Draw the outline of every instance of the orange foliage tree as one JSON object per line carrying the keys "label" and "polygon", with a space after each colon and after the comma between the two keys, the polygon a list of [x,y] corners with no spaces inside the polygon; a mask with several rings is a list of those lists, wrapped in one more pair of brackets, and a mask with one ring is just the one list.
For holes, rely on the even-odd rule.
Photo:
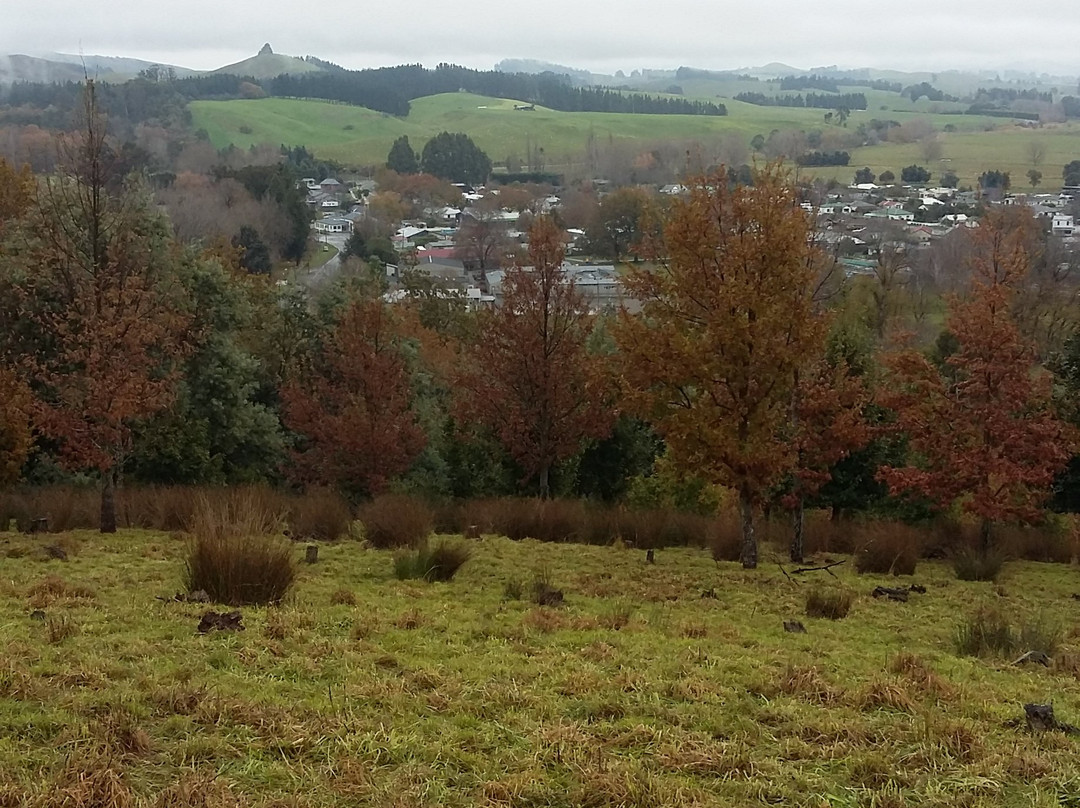
{"label": "orange foliage tree", "polygon": [[16,481],[32,444],[30,417],[32,400],[29,391],[21,380],[9,369],[0,366],[0,489]]}
{"label": "orange foliage tree", "polygon": [[26,219],[26,247],[9,266],[5,281],[20,306],[15,349],[27,369],[35,394],[35,426],[59,444],[65,464],[74,469],[95,469],[102,479],[101,531],[116,531],[114,491],[119,470],[130,449],[133,425],[167,407],[173,401],[178,361],[188,350],[190,317],[184,311],[186,301],[175,271],[176,258],[164,221],[152,211],[144,195],[125,189],[112,168],[113,153],[105,137],[105,126],[95,107],[93,82],[88,82],[85,94],[81,134],[60,146],[61,174],[44,182]]}
{"label": "orange foliage tree", "polygon": [[554,465],[579,451],[585,440],[607,434],[614,416],[598,358],[589,355],[586,344],[595,322],[586,300],[563,270],[564,246],[561,230],[547,217],[539,217],[529,232],[528,267],[516,266],[507,270],[502,285],[503,300],[500,308],[480,314],[475,341],[465,349],[468,361],[455,382],[459,394],[457,408],[461,421],[488,426],[526,474],[526,479],[536,481],[541,498],[550,495],[550,472]]}
{"label": "orange foliage tree", "polygon": [[830,468],[853,452],[865,446],[870,438],[870,429],[864,418],[864,409],[869,400],[869,392],[862,378],[851,373],[846,362],[832,364],[823,357],[804,371],[798,373],[794,395],[792,427],[795,458],[792,489],[785,503],[793,509],[793,530],[788,556],[795,562],[802,562],[804,553],[803,514],[805,500],[815,495],[831,479]]}
{"label": "orange foliage tree", "polygon": [[678,463],[738,492],[743,536],[742,563],[748,569],[758,564],[753,514],[770,489],[795,468],[797,457],[791,438],[792,404],[797,372],[822,354],[826,329],[812,299],[822,257],[812,244],[812,222],[798,205],[795,191],[778,165],[757,172],[753,186],[730,188],[724,172],[690,179],[688,196],[674,201],[664,229],[664,243],[656,252],[666,257],[652,266],[632,268],[626,278],[630,294],[642,303],[641,314],[621,313],[616,333],[628,406],[659,429]]}
{"label": "orange foliage tree", "polygon": [[1075,444],[1074,432],[1056,416],[1051,403],[1051,376],[1036,365],[1033,344],[1022,337],[1011,310],[1030,268],[1025,229],[1013,227],[1001,212],[991,212],[983,219],[974,237],[976,244],[967,294],[951,296],[946,326],[956,339],[957,349],[938,367],[916,350],[901,350],[884,358],[888,376],[880,392],[880,403],[896,413],[896,427],[907,435],[914,460],[909,466],[883,468],[879,474],[893,492],[915,492],[946,508],[955,503],[981,521],[981,552],[992,549],[991,525],[1005,521],[1031,522],[1039,519],[1054,476],[1065,467]]}
{"label": "orange foliage tree", "polygon": [[294,373],[282,390],[284,423],[301,437],[290,473],[297,481],[338,487],[362,496],[372,496],[383,490],[390,479],[406,470],[425,445],[425,437],[411,408],[412,397],[408,367],[400,352],[397,333],[385,305],[379,300],[355,300],[348,305],[335,328],[305,367]]}

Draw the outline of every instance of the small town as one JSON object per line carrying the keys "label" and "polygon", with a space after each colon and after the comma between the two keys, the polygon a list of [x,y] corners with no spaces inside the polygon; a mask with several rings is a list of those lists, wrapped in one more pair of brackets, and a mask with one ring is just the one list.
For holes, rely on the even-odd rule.
{"label": "small town", "polygon": [[46,10],[16,3],[0,31],[0,770],[0,808],[1048,808],[1080,805],[1080,86],[1076,23],[1061,8],[1053,24],[995,0],[912,11],[779,1],[767,8],[550,6],[520,22],[507,7],[302,8],[271,1],[257,10],[183,2],[173,9],[58,0]]}

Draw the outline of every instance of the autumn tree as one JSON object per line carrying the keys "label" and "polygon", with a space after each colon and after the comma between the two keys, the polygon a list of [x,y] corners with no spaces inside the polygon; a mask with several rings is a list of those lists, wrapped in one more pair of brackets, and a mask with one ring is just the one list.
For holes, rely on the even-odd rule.
{"label": "autumn tree", "polygon": [[13,371],[0,365],[0,489],[15,482],[28,456],[32,441],[30,418],[32,402],[29,390]]}
{"label": "autumn tree", "polygon": [[404,472],[423,448],[426,440],[411,406],[412,400],[408,368],[400,350],[387,306],[377,299],[351,300],[328,337],[301,368],[291,374],[282,391],[284,424],[300,437],[289,473],[299,482],[334,486],[366,498],[381,492],[392,478]]}
{"label": "autumn tree", "polygon": [[548,217],[538,217],[529,233],[528,265],[508,268],[502,283],[503,302],[499,308],[480,314],[475,341],[466,350],[469,361],[457,379],[456,387],[461,391],[458,407],[462,421],[489,427],[523,470],[527,479],[536,483],[540,497],[550,496],[550,473],[555,464],[576,454],[587,439],[605,435],[613,415],[595,359],[588,354],[586,343],[593,325],[587,302],[563,269],[564,247],[562,232]]}
{"label": "autumn tree", "polygon": [[824,356],[806,368],[797,372],[792,405],[792,439],[795,455],[791,489],[786,499],[792,511],[792,537],[789,549],[790,560],[801,563],[804,552],[804,503],[816,495],[831,478],[831,470],[836,464],[867,444],[870,438],[870,430],[864,418],[864,409],[869,399],[869,394],[862,378],[842,360],[832,363]]}
{"label": "autumn tree", "polygon": [[511,248],[512,244],[508,234],[508,223],[502,216],[503,212],[499,202],[499,197],[489,196],[464,211],[462,215],[460,225],[455,234],[455,254],[467,267],[482,270],[497,268],[501,265],[502,259]]}
{"label": "autumn tree", "polygon": [[1030,522],[1038,520],[1055,475],[1065,467],[1075,442],[1073,431],[1057,418],[1051,403],[1051,377],[1036,366],[1033,345],[1021,335],[1012,313],[1013,302],[1029,271],[1030,257],[1023,229],[1012,227],[1003,215],[986,216],[974,236],[976,248],[967,293],[950,296],[946,329],[952,334],[955,348],[939,365],[911,348],[885,357],[887,376],[880,392],[880,403],[896,413],[896,425],[908,438],[912,459],[908,465],[884,467],[879,474],[893,492],[916,493],[945,508],[955,504],[981,521],[981,552],[986,553],[992,548],[992,525],[1005,521]]}
{"label": "autumn tree", "polygon": [[618,261],[628,254],[637,255],[638,246],[644,235],[643,227],[650,205],[649,193],[639,188],[620,188],[602,197],[586,228],[586,236],[590,252]]}
{"label": "autumn tree", "polygon": [[101,531],[116,531],[115,490],[118,473],[130,449],[133,425],[167,407],[173,399],[178,359],[187,353],[189,320],[182,291],[175,278],[173,249],[165,222],[150,208],[148,197],[113,174],[113,152],[105,136],[105,125],[96,108],[94,83],[87,81],[79,136],[61,147],[61,172],[44,183],[26,220],[26,248],[7,266],[4,281],[21,308],[18,326],[11,326],[11,346],[28,369],[36,397],[35,425],[44,435],[58,442],[64,463],[71,469],[93,469],[101,476]]}
{"label": "autumn tree", "polygon": [[626,275],[630,294],[642,303],[641,314],[622,313],[617,329],[628,406],[658,429],[678,463],[738,492],[743,532],[742,563],[750,569],[758,563],[753,514],[771,489],[796,467],[796,455],[791,439],[791,410],[797,372],[822,354],[826,324],[817,313],[811,296],[820,274],[821,255],[813,245],[811,219],[799,208],[796,191],[776,163],[755,173],[754,185],[729,187],[726,175],[718,174],[691,179],[689,195],[675,200],[664,228],[664,244],[656,251],[665,258],[654,266],[635,267]]}

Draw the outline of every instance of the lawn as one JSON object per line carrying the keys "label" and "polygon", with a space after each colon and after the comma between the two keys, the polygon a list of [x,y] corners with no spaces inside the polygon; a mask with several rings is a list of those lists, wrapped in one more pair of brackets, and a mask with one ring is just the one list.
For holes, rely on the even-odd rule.
{"label": "lawn", "polygon": [[[450,584],[394,580],[391,554],[348,541],[321,547],[319,564],[304,566],[293,596],[280,608],[243,608],[246,632],[198,635],[194,629],[205,606],[161,600],[179,590],[185,543],[183,535],[132,531],[105,538],[90,532],[66,534],[69,561],[43,561],[29,538],[4,533],[0,544],[0,805],[209,807],[458,806],[1048,806],[1080,804],[1080,741],[1058,732],[1033,735],[1015,723],[1026,701],[1053,701],[1059,719],[1080,723],[1074,568],[1022,562],[1009,564],[998,584],[958,582],[943,562],[922,562],[914,579],[928,588],[905,604],[868,598],[873,585],[895,581],[837,567],[838,580],[814,571],[803,584],[787,579],[771,558],[753,573],[693,549],[660,549],[652,566],[639,550],[488,538],[473,542],[474,556]],[[1008,660],[956,656],[951,643],[960,618],[989,603],[1017,619],[1048,616],[1065,627],[1063,647],[1051,668],[1012,666]],[[849,617],[838,621],[805,617],[802,604],[815,581],[858,593]],[[542,572],[566,594],[566,605],[555,609],[503,598],[507,582]],[[784,633],[784,618],[803,620],[807,634]]]}
{"label": "lawn", "polygon": [[[749,140],[756,134],[768,135],[773,129],[823,129],[823,110],[757,106],[724,99],[730,113],[725,117],[561,112],[539,107],[532,112],[514,111],[514,101],[453,92],[414,100],[409,117],[398,118],[358,107],[311,100],[277,99],[190,102],[195,127],[205,129],[217,148],[233,144],[243,148],[264,142],[306,146],[318,155],[354,165],[383,163],[394,139],[405,134],[419,151],[427,139],[441,131],[465,131],[498,163],[513,155],[523,159],[529,146],[544,148],[548,164],[556,168],[582,158],[589,137],[602,147],[607,142],[634,141],[645,146],[663,140],[707,142],[733,132]],[[1014,126],[1003,120],[978,116],[948,115],[914,108],[908,101],[905,109],[853,111],[847,127],[879,117],[901,122],[925,118],[941,131],[949,124],[958,131],[943,134],[944,154],[952,163],[929,166],[936,176],[950,166],[968,183],[989,167],[1012,171],[1014,186],[1025,183],[1027,144],[1038,138],[1048,145],[1042,167],[1046,187],[1060,186],[1061,166],[1080,155],[1080,124],[1054,125],[1037,131]],[[889,168],[899,176],[899,169],[914,162],[924,163],[916,146],[885,144],[854,151],[850,167],[802,171],[850,182],[855,168],[868,165],[877,171]]]}

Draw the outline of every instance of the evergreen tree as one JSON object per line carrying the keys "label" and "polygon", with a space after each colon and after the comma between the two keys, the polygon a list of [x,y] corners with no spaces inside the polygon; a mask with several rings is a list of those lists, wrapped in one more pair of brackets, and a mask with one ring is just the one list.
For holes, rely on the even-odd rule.
{"label": "evergreen tree", "polygon": [[401,174],[414,174],[419,172],[419,163],[416,153],[410,145],[408,137],[404,135],[394,141],[387,157],[387,168]]}
{"label": "evergreen tree", "polygon": [[426,143],[422,154],[421,165],[423,172],[454,182],[460,182],[474,185],[485,183],[491,171],[491,162],[488,156],[478,148],[468,135],[461,133],[450,133],[444,131],[434,137]]}

